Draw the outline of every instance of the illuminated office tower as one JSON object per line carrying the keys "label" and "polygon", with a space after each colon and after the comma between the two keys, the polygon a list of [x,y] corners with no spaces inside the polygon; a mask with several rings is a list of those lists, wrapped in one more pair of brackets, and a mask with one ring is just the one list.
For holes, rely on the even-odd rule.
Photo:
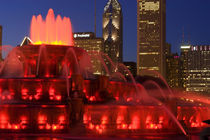
{"label": "illuminated office tower", "polygon": [[[91,52],[97,53],[98,51],[98,53],[103,52],[103,47],[104,43],[103,38],[98,38],[94,36],[96,35],[92,32],[80,32],[78,33],[74,33],[74,39],[75,47],[79,47],[82,48],[92,55]],[[96,59],[92,59],[91,61],[93,66],[93,73],[96,74],[102,74],[102,68],[100,60]]]}
{"label": "illuminated office tower", "polygon": [[103,18],[103,30],[104,48],[104,53],[105,53],[111,58],[113,62],[117,63],[118,62],[122,62],[123,58],[123,51],[122,53],[123,47],[123,31],[122,10],[121,6],[117,0],[109,0],[107,4],[104,9]]}
{"label": "illuminated office tower", "polygon": [[144,75],[141,71],[142,70],[154,70],[160,72],[164,77],[165,75],[165,50],[164,50],[166,42],[166,0],[137,0],[137,53],[137,74],[139,75],[143,74]]}
{"label": "illuminated office tower", "polygon": [[186,90],[187,91],[203,93],[210,93],[210,50],[210,46],[208,45],[194,46],[191,45],[187,46],[181,46],[181,55],[182,65],[183,76],[182,74],[184,84],[183,86]]}

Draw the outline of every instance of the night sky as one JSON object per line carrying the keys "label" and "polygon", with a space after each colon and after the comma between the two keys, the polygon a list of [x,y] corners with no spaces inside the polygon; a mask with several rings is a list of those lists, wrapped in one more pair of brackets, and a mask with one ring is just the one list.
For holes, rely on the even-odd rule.
{"label": "night sky", "polygon": [[[0,0],[0,25],[3,25],[3,45],[10,45],[15,46],[21,43],[24,36],[29,35],[30,23],[32,15],[36,15],[41,14],[45,18],[49,8],[53,8],[55,15],[59,14],[63,17],[64,16],[70,17],[73,25],[73,30],[76,32],[83,32],[94,31],[94,0]],[[189,42],[193,45],[210,45],[210,7],[209,9],[210,1],[208,0],[167,0],[167,29],[167,42],[172,44],[172,52],[179,52],[179,47],[181,44],[183,39],[182,35],[184,31],[185,42]],[[121,4],[123,9],[124,31],[124,44],[123,48],[124,56],[124,61],[136,61],[137,31],[137,0],[118,0]],[[97,0],[97,36],[100,37],[102,36],[102,19],[103,9],[106,4],[108,0]]]}

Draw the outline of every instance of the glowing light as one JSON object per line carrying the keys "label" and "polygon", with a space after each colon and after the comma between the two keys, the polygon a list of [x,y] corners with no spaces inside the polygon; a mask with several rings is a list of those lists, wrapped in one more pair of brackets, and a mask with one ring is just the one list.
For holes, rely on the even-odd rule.
{"label": "glowing light", "polygon": [[61,124],[65,122],[65,116],[63,115],[59,117],[59,123]]}
{"label": "glowing light", "polygon": [[188,49],[192,46],[181,46],[181,49]]}
{"label": "glowing light", "polygon": [[51,129],[51,125],[49,124],[47,124],[46,127],[46,129],[49,129],[47,130]]}
{"label": "glowing light", "polygon": [[63,20],[59,14],[55,19],[54,11],[51,9],[49,9],[48,13],[45,20],[43,19],[41,15],[35,16],[32,17],[30,31],[30,37],[33,42],[31,43],[35,44],[39,44],[38,45],[42,44],[61,45],[68,45],[72,46],[74,45],[73,41],[73,37],[71,23],[70,18],[64,17]]}
{"label": "glowing light", "polygon": [[45,124],[47,120],[47,117],[43,115],[40,115],[38,118],[38,123],[41,124]]}
{"label": "glowing light", "polygon": [[100,123],[104,124],[107,124],[108,120],[108,117],[107,116],[103,116],[102,118],[102,122]]}
{"label": "glowing light", "polygon": [[58,128],[56,127],[58,126],[54,125],[52,126],[53,130],[56,130]]}
{"label": "glowing light", "polygon": [[91,123],[89,125],[89,129],[94,129],[95,126]]}
{"label": "glowing light", "polygon": [[88,99],[91,101],[96,101],[96,100],[95,96],[92,96]]}
{"label": "glowing light", "polygon": [[60,101],[61,99],[61,95],[57,95],[56,98],[56,100]]}
{"label": "glowing light", "polygon": [[51,88],[50,87],[49,93],[50,95],[54,95],[55,93],[55,89]]}

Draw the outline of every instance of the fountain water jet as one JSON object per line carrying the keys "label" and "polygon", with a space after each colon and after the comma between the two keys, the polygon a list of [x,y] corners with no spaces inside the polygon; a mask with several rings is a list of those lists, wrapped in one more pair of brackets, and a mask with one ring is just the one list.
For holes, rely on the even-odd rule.
{"label": "fountain water jet", "polygon": [[33,42],[33,44],[47,44],[68,45],[72,46],[74,45],[72,32],[72,28],[70,18],[64,17],[63,20],[59,14],[57,17],[58,18],[55,18],[54,11],[51,9],[50,8],[46,17],[46,20],[43,20],[41,15],[35,16],[32,17],[31,24],[30,33],[30,37]]}

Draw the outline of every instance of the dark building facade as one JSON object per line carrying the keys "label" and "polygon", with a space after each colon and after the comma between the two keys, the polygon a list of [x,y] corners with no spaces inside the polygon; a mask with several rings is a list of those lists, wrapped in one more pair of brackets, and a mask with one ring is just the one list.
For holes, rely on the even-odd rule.
{"label": "dark building facade", "polygon": [[141,70],[154,70],[160,72],[165,78],[165,66],[166,68],[165,60],[165,56],[166,34],[166,0],[137,0],[137,73],[138,75],[142,75]]}
{"label": "dark building facade", "polygon": [[[137,72],[136,67],[136,62],[124,62],[123,64],[128,68],[133,76],[134,77],[136,77],[136,70]],[[129,78],[129,76],[127,72],[126,71],[125,77],[128,78]]]}
{"label": "dark building facade", "polygon": [[103,30],[104,48],[104,53],[106,53],[112,60],[112,61],[116,63],[124,61],[123,60],[123,20],[122,9],[120,3],[119,4],[118,0],[109,0],[107,4],[104,9],[103,18]]}
{"label": "dark building facade", "polygon": [[[80,47],[87,51],[90,55],[92,55],[98,53],[103,52],[104,41],[103,38],[99,38],[95,37],[95,34],[91,32],[81,32],[79,33],[75,33],[73,34],[74,38],[75,47]],[[94,74],[101,74],[102,72],[102,66],[100,60],[96,59],[97,58],[93,58],[92,57],[91,62],[93,66],[93,70]]]}
{"label": "dark building facade", "polygon": [[182,69],[183,67],[183,78],[184,82],[183,86],[185,87],[186,91],[197,92],[202,93],[210,93],[210,46],[208,45],[198,46],[194,46],[190,45],[192,46],[181,46],[181,59],[183,64]]}
{"label": "dark building facade", "polygon": [[179,55],[176,53],[174,54],[168,54],[166,57],[166,78],[168,85],[172,88],[182,88],[182,79],[181,75],[182,77],[181,72],[181,63]]}

